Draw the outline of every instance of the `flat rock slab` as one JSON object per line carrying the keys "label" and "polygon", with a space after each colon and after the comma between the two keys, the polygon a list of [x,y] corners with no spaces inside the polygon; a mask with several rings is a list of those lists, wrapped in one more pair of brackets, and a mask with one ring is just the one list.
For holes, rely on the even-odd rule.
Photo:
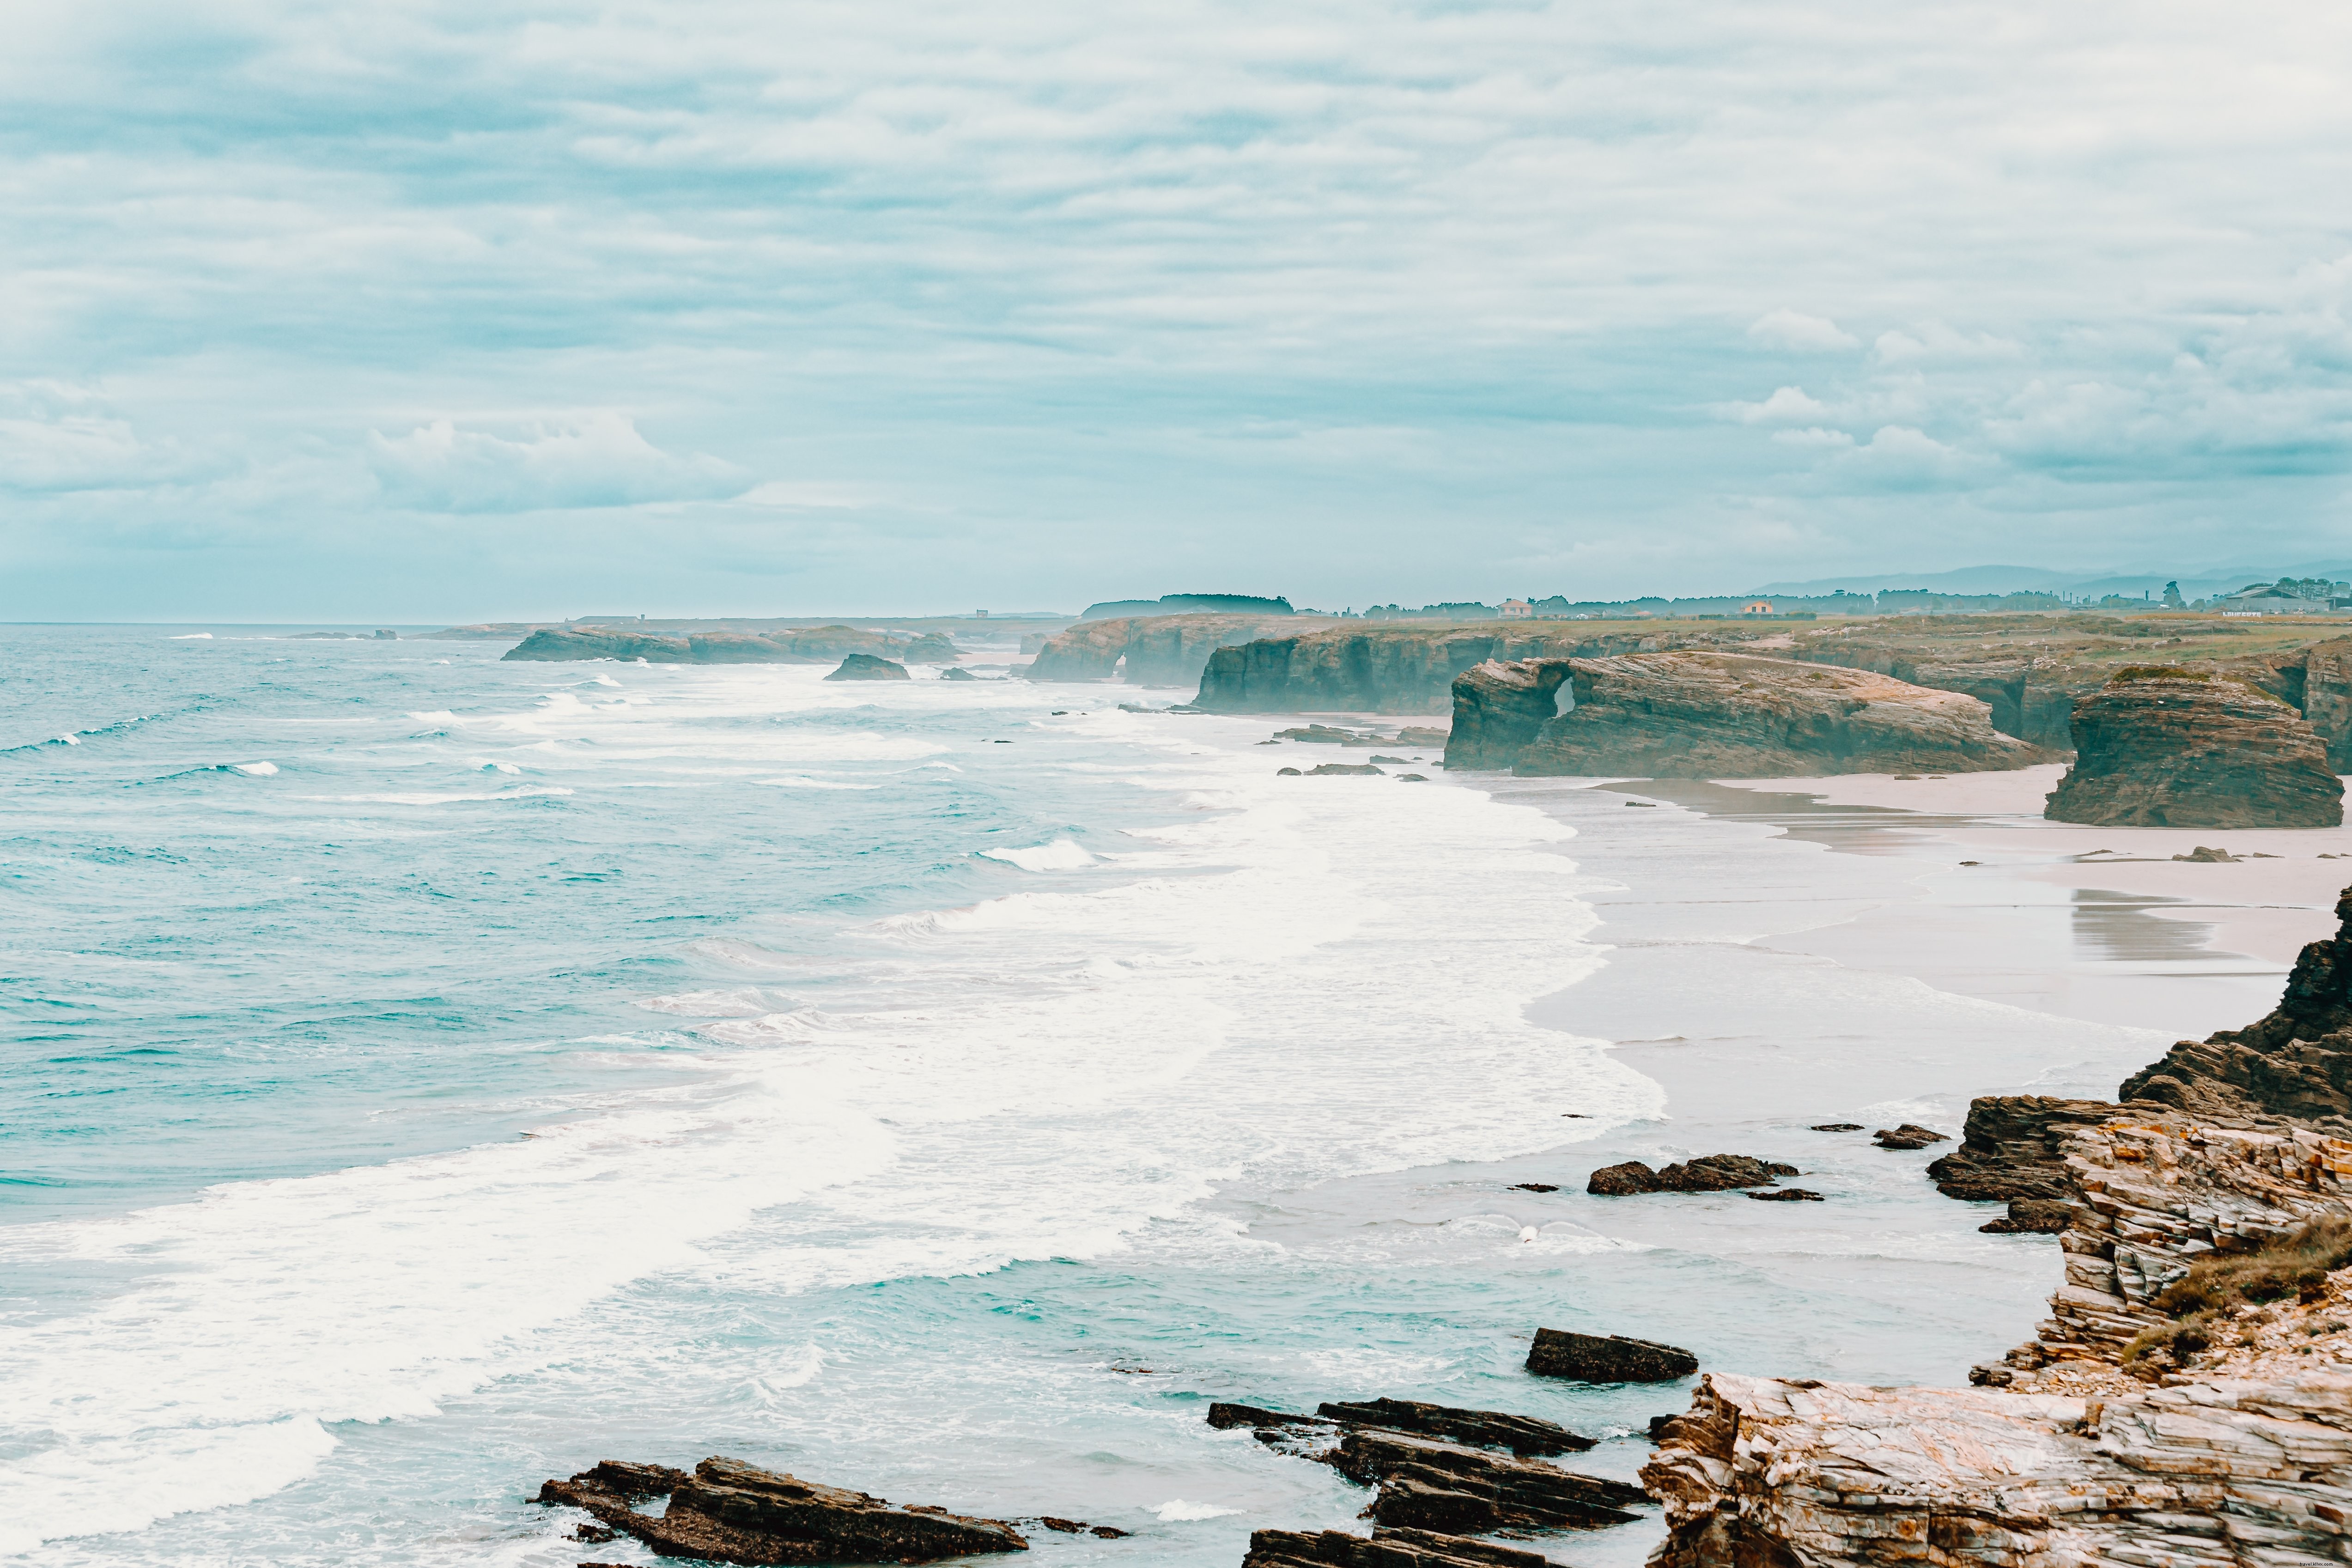
{"label": "flat rock slab", "polygon": [[1414,1530],[1382,1530],[1369,1539],[1335,1531],[1255,1531],[1242,1568],[1555,1568],[1552,1560],[1534,1552],[1478,1541]]}
{"label": "flat rock slab", "polygon": [[[536,1501],[581,1508],[612,1528],[628,1533],[661,1555],[756,1565],[933,1562],[947,1558],[1027,1550],[1028,1542],[1004,1521],[960,1516],[923,1506],[893,1508],[883,1499],[763,1470],[736,1460],[714,1457],[701,1461],[691,1474],[660,1467],[604,1461],[567,1479],[544,1482]],[[670,1500],[661,1516],[639,1513],[633,1504],[666,1495]]]}
{"label": "flat rock slab", "polygon": [[1426,1530],[1446,1534],[1481,1534],[1509,1529],[1593,1529],[1627,1522],[1635,1517],[1625,1507],[1648,1500],[1640,1487],[1564,1470],[1549,1464],[1402,1434],[1358,1428],[1349,1432],[1329,1461],[1346,1477],[1380,1489],[1371,1516],[1383,1526]]}
{"label": "flat rock slab", "polygon": [[1523,1458],[1591,1449],[1595,1441],[1550,1422],[1498,1412],[1444,1406],[1422,1402],[1381,1398],[1361,1403],[1321,1403],[1318,1415],[1347,1424],[1421,1435],[1466,1446],[1507,1448]]}
{"label": "flat rock slab", "polygon": [[1616,1335],[1603,1336],[1538,1328],[1527,1362],[1528,1370],[1539,1375],[1597,1383],[1667,1382],[1694,1374],[1699,1368],[1694,1354],[1677,1347]]}

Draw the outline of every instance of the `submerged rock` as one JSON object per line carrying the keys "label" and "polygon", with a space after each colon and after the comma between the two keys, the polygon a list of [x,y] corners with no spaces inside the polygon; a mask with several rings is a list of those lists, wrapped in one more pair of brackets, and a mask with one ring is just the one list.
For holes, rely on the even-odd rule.
{"label": "submerged rock", "polygon": [[1549,1421],[1493,1411],[1461,1408],[1386,1397],[1360,1403],[1321,1403],[1318,1415],[1348,1424],[1422,1435],[1469,1446],[1507,1448],[1523,1458],[1591,1449],[1596,1442]]}
{"label": "submerged rock", "polygon": [[[607,1526],[637,1538],[658,1554],[749,1564],[794,1564],[930,1562],[950,1557],[1027,1550],[1027,1541],[1004,1521],[961,1516],[925,1507],[893,1508],[878,1497],[814,1483],[716,1457],[703,1460],[691,1474],[662,1467],[604,1461],[565,1480],[547,1480],[535,1500],[582,1508]],[[634,1504],[667,1495],[669,1502],[662,1515],[640,1513]]]}
{"label": "submerged rock", "polygon": [[1307,776],[1359,775],[1385,775],[1382,768],[1370,763],[1353,764],[1333,763],[1319,764],[1307,771]]}
{"label": "submerged rock", "polygon": [[1455,682],[1457,716],[1447,764],[1467,766],[1475,740],[1481,765],[1498,766],[1500,752],[1549,701],[1556,708],[1509,764],[1522,775],[1616,775],[1719,778],[1911,771],[1950,773],[2013,769],[2048,760],[2049,753],[1993,730],[1984,703],[1962,694],[1920,688],[1874,672],[1727,653],[1688,651],[1551,661],[1470,671]]}
{"label": "submerged rock", "polygon": [[940,679],[951,681],[975,681],[980,679],[969,670],[959,667],[949,667],[941,671]]}
{"label": "submerged rock", "polygon": [[1790,1187],[1748,1191],[1744,1194],[1750,1199],[1759,1201],[1825,1201],[1821,1194],[1807,1189]]}
{"label": "submerged rock", "polygon": [[912,679],[904,666],[887,659],[863,654],[852,654],[845,658],[840,666],[823,679],[828,681],[871,680],[904,680]]}
{"label": "submerged rock", "polygon": [[1574,1331],[1538,1329],[1526,1363],[1529,1371],[1540,1375],[1595,1383],[1665,1382],[1690,1375],[1697,1370],[1698,1362],[1692,1353],[1678,1347],[1621,1336],[1597,1336]]}
{"label": "submerged rock", "polygon": [[2321,738],[2291,706],[2246,684],[2168,667],[2137,667],[2122,670],[2103,688],[2075,702],[2072,724],[2078,756],[2050,797],[2043,814],[2051,820],[2111,826],[2223,827],[2318,827],[2341,826],[2343,789]]}
{"label": "submerged rock", "polygon": [[1547,1464],[1408,1435],[1352,1428],[1329,1461],[1348,1478],[1380,1489],[1370,1516],[1382,1526],[1427,1530],[1447,1534],[1480,1534],[1507,1529],[1594,1529],[1631,1521],[1626,1506],[1648,1500],[1641,1489],[1622,1482],[1578,1474]]}

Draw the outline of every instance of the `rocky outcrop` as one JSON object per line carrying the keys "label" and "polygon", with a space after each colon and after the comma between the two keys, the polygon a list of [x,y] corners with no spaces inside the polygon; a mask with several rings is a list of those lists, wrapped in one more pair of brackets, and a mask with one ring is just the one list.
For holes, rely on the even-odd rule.
{"label": "rocky outcrop", "polygon": [[1424,1530],[1450,1535],[1482,1534],[1502,1530],[1597,1529],[1627,1522],[1635,1517],[1626,1507],[1648,1500],[1639,1488],[1486,1450],[1380,1430],[1350,1429],[1328,1461],[1346,1477],[1379,1489],[1370,1514],[1381,1526]]}
{"label": "rocky outcrop", "polygon": [[1753,633],[1696,623],[1603,633],[1577,629],[1570,622],[1509,628],[1425,625],[1345,626],[1260,640],[1215,652],[1202,673],[1195,706],[1214,712],[1353,711],[1391,713],[1445,712],[1454,707],[1454,684],[1462,674],[1486,662],[1585,658],[1680,647],[1708,647],[1744,641]]}
{"label": "rocky outcrop", "polygon": [[2123,670],[2102,689],[2076,702],[2073,721],[2077,758],[2049,799],[2044,815],[2052,820],[2101,825],[2189,827],[2317,827],[2341,825],[2343,790],[2318,735],[2286,703],[2246,685],[2165,666]]}
{"label": "rocky outcrop", "polygon": [[1123,680],[1126,684],[1187,687],[1196,683],[1214,650],[1318,623],[1282,614],[1185,614],[1122,617],[1078,623],[1045,641],[1026,670],[1026,679],[1041,682]]}
{"label": "rocky outcrop", "polygon": [[2064,1140],[2083,1126],[2095,1125],[2117,1112],[2118,1107],[2109,1102],[2040,1096],[1982,1097],[1972,1101],[1966,1118],[1960,1147],[1927,1166],[1927,1173],[1946,1196],[1970,1201],[2060,1200],[2072,1189],[2062,1152]]}
{"label": "rocky outcrop", "polygon": [[[967,1555],[1026,1551],[1027,1541],[1004,1521],[960,1516],[929,1507],[892,1507],[880,1498],[799,1479],[725,1458],[704,1459],[691,1474],[662,1467],[604,1461],[565,1480],[547,1480],[536,1501],[583,1509],[606,1526],[633,1536],[661,1555],[748,1564],[921,1563]],[[668,1505],[659,1516],[638,1512],[636,1504],[667,1496]]]}
{"label": "rocky outcrop", "polygon": [[905,680],[912,679],[905,667],[887,659],[862,654],[851,654],[845,658],[838,668],[823,678],[826,681]]}
{"label": "rocky outcrop", "polygon": [[1873,1134],[1874,1140],[1880,1148],[1899,1151],[1916,1151],[1937,1142],[1948,1142],[1948,1136],[1924,1126],[1906,1122],[1894,1129],[1881,1129]]}
{"label": "rocky outcrop", "polygon": [[1597,1169],[1589,1179],[1587,1192],[1595,1195],[1619,1196],[1669,1192],[1703,1193],[1772,1185],[1779,1176],[1800,1174],[1797,1166],[1731,1154],[1713,1154],[1654,1170],[1643,1162],[1630,1161]]}
{"label": "rocky outcrop", "polygon": [[652,663],[732,664],[737,663],[824,663],[857,653],[918,663],[953,663],[960,656],[951,639],[938,632],[907,635],[838,626],[758,634],[733,632],[697,633],[682,638],[588,626],[571,626],[534,630],[502,659],[520,661],[565,661],[605,658]]}
{"label": "rocky outcrop", "polygon": [[[1447,766],[1469,766],[1475,731],[1480,762],[1492,765],[1496,750],[1485,738],[1508,726],[1490,721],[1507,691],[1538,692],[1549,678],[1559,714],[1546,721],[1511,765],[1522,775],[1607,775],[1664,777],[1760,777],[1869,772],[1971,772],[2018,768],[2045,760],[2046,753],[1992,730],[1983,703],[1960,694],[1928,690],[1870,672],[1731,654],[1689,651],[1566,661],[1558,678],[1541,668],[1486,670],[1455,682],[1457,714]],[[1479,715],[1474,732],[1462,722],[1465,710]]]}
{"label": "rocky outcrop", "polygon": [[2347,888],[2334,909],[2338,924],[2336,935],[2305,945],[2287,980],[2279,1005],[2270,1015],[2243,1029],[2219,1031],[2203,1041],[2179,1041],[2163,1058],[2124,1082],[2119,1095],[2217,1120],[2285,1117],[2328,1127],[2352,1123],[2352,888]]}
{"label": "rocky outcrop", "polygon": [[1254,1531],[1242,1568],[1556,1568],[1552,1560],[1538,1553],[1493,1543],[1420,1531],[1379,1529],[1369,1539],[1335,1531],[1310,1532],[1267,1530]]}
{"label": "rocky outcrop", "polygon": [[1452,685],[1453,721],[1445,751],[1448,769],[1507,771],[1537,739],[1543,726],[1560,715],[1561,690],[1571,668],[1565,660],[1538,658],[1507,662],[1489,659],[1458,675]]}
{"label": "rocky outcrop", "polygon": [[1324,1402],[1311,1416],[1224,1402],[1212,1403],[1207,1414],[1207,1425],[1222,1430],[1247,1426],[1279,1442],[1281,1435],[1352,1427],[1378,1429],[1434,1438],[1464,1447],[1506,1448],[1523,1458],[1591,1449],[1596,1441],[1547,1421],[1493,1411],[1453,1407],[1383,1397],[1367,1402]]}
{"label": "rocky outcrop", "polygon": [[2205,1366],[2143,1354],[2126,1370],[2124,1357],[2173,1321],[2158,1298],[2200,1258],[2248,1251],[2311,1222],[2352,1213],[2352,1144],[2301,1130],[2219,1129],[2185,1118],[2120,1114],[2063,1136],[2074,1223],[2061,1238],[2067,1276],[2035,1341],[1971,1375],[1979,1388],[1892,1388],[1707,1374],[1688,1414],[1664,1425],[1643,1483],[1665,1503],[1670,1533],[1651,1568],[1849,1563],[1950,1568],[2039,1568],[2100,1563],[2253,1568],[2345,1561],[2352,1547],[2352,1338],[2344,1328],[2352,1268],[2335,1274],[2310,1301],[2229,1319]]}
{"label": "rocky outcrop", "polygon": [[1528,1371],[1539,1375],[1594,1383],[1643,1383],[1673,1381],[1694,1373],[1699,1365],[1695,1356],[1682,1348],[1622,1336],[1598,1336],[1566,1331],[1538,1329],[1526,1363]]}

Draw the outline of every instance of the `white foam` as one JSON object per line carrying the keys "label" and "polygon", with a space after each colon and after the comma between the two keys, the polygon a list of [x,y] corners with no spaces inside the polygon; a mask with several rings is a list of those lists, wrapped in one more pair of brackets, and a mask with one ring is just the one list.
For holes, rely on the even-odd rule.
{"label": "white foam", "polygon": [[213,640],[213,634],[205,633],[197,634],[183,634],[171,637],[166,640]]}
{"label": "white foam", "polygon": [[1238,1509],[1178,1499],[1155,1505],[1151,1510],[1162,1522],[1185,1522],[1203,1521],[1230,1515],[1239,1512]]}
{"label": "white foam", "polygon": [[997,860],[1034,872],[1078,868],[1096,864],[1096,858],[1071,839],[1063,838],[1033,847],[1010,849],[982,849],[976,852],[980,856]]}
{"label": "white foam", "polygon": [[273,776],[279,771],[275,764],[266,761],[231,764],[231,770],[247,776],[260,777]]}

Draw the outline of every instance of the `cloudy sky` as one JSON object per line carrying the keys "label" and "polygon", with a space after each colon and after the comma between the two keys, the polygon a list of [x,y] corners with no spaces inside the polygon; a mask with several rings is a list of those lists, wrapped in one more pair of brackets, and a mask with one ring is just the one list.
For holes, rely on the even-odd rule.
{"label": "cloudy sky", "polygon": [[1281,592],[1319,605],[1559,593],[1737,592],[1766,581],[2011,562],[2074,569],[2352,558],[2352,13],[2317,5],[1652,0],[1640,5],[1136,0],[1124,5],[751,2],[5,4],[0,102],[0,618],[382,619],[1043,607],[1173,591]]}

